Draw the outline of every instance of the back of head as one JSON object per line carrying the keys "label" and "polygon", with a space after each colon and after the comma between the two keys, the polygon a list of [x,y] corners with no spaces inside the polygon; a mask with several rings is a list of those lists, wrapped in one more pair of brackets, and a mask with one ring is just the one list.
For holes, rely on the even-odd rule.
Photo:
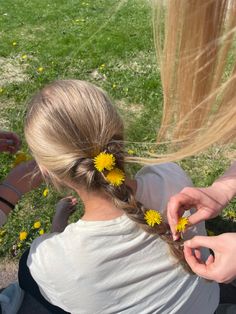
{"label": "back of head", "polygon": [[26,117],[25,126],[25,136],[33,155],[40,166],[47,170],[48,175],[57,186],[69,182],[75,185],[83,185],[89,188],[95,188],[99,178],[95,178],[100,174],[94,170],[93,159],[99,152],[105,151],[119,154],[119,159],[122,164],[122,157],[120,154],[123,137],[123,124],[116,110],[113,106],[105,93],[99,88],[87,82],[76,80],[60,80],[48,85],[42,89],[39,93],[34,96],[29,105]]}
{"label": "back of head", "polygon": [[172,253],[181,263],[185,267],[187,267],[183,254],[181,243],[174,243],[169,232],[169,229],[165,222],[153,227],[149,226],[146,222],[145,217],[146,209],[140,203],[135,200],[132,190],[123,182],[117,186],[109,183],[106,176],[95,168],[94,158],[104,152],[112,154],[115,160],[115,167],[123,172],[124,168],[123,133],[123,124],[117,112],[110,102],[105,93],[97,87],[89,83],[76,80],[65,80],[63,81],[57,81],[47,86],[34,96],[29,105],[26,117],[25,128],[25,135],[30,148],[37,162],[42,169],[46,169],[47,173],[53,183],[58,187],[62,185],[85,188],[89,191],[96,190],[106,194],[117,207],[124,210],[128,217],[141,227],[142,229],[151,234],[157,234],[165,241],[169,244]]}

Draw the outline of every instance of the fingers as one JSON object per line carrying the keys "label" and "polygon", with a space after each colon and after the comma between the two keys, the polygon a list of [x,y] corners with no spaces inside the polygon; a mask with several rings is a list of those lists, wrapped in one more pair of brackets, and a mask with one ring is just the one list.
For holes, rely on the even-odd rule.
{"label": "fingers", "polygon": [[174,240],[177,240],[179,237],[179,235],[176,230],[176,226],[180,217],[182,217],[185,210],[189,208],[190,200],[189,196],[183,193],[180,193],[170,198],[167,207],[167,217],[173,237]]}
{"label": "fingers", "polygon": [[214,262],[214,257],[211,253],[205,263],[207,266],[208,266]]}
{"label": "fingers", "polygon": [[58,202],[58,204],[61,203],[63,203],[70,208],[75,206],[75,204],[76,206],[78,202],[76,198],[72,196],[67,196],[69,197],[66,197],[62,199]]}
{"label": "fingers", "polygon": [[191,239],[191,240],[186,241],[185,240],[184,247],[195,249],[196,248],[204,247],[209,248],[213,250],[216,248],[217,244],[217,242],[216,237],[212,236],[213,237],[203,236],[196,236]]}
{"label": "fingers", "polygon": [[17,147],[14,146],[14,144],[13,140],[4,139],[0,139],[0,151],[2,152],[6,151],[5,152],[15,153],[18,150]]}
{"label": "fingers", "polygon": [[186,246],[184,246],[184,255],[187,262],[191,268],[193,272],[200,276],[205,278],[210,279],[209,277],[208,270],[208,266],[203,263],[200,262],[195,256],[192,249]]}
{"label": "fingers", "polygon": [[0,151],[6,151],[12,153],[16,153],[19,149],[21,145],[21,143],[20,139],[18,135],[12,132],[7,132],[1,131],[0,134]]}
{"label": "fingers", "polygon": [[209,214],[207,210],[207,209],[205,210],[199,210],[197,211],[193,214],[188,217],[188,220],[190,224],[194,225],[202,221],[210,219],[209,218]]}

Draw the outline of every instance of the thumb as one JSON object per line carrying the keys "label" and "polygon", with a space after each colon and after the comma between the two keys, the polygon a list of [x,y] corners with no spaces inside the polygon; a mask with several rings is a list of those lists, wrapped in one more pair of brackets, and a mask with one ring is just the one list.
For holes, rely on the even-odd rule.
{"label": "thumb", "polygon": [[212,236],[211,237],[205,236],[196,236],[191,239],[184,242],[184,246],[188,248],[195,249],[195,248],[204,247],[209,248],[213,250],[215,249],[216,245],[216,237]]}

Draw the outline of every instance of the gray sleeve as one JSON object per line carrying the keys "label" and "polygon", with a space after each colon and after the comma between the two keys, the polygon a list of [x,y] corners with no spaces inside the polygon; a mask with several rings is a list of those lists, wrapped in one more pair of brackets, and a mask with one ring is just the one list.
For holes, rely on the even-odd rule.
{"label": "gray sleeve", "polygon": [[5,225],[5,223],[7,220],[7,216],[0,208],[0,228],[4,223]]}

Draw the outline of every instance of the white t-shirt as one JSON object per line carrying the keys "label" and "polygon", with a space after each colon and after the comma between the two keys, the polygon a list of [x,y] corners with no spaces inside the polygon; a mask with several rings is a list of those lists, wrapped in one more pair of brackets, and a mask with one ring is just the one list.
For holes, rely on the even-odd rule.
{"label": "white t-shirt", "polygon": [[[169,253],[168,245],[156,236],[147,234],[125,215],[109,221],[85,221],[81,220],[68,226],[63,233],[43,235],[35,240],[32,244],[27,264],[33,277],[40,287],[41,292],[48,301],[73,314],[112,314],[116,313],[133,314],[169,314],[173,313],[184,314],[213,314],[219,302],[219,288],[217,283],[209,282],[196,276],[187,274]],[[163,211],[170,196],[177,193],[185,186],[190,186],[191,182],[182,169],[175,164],[169,163],[156,166],[145,167],[136,175],[137,183],[137,191],[136,198],[143,203],[146,207]]]}

